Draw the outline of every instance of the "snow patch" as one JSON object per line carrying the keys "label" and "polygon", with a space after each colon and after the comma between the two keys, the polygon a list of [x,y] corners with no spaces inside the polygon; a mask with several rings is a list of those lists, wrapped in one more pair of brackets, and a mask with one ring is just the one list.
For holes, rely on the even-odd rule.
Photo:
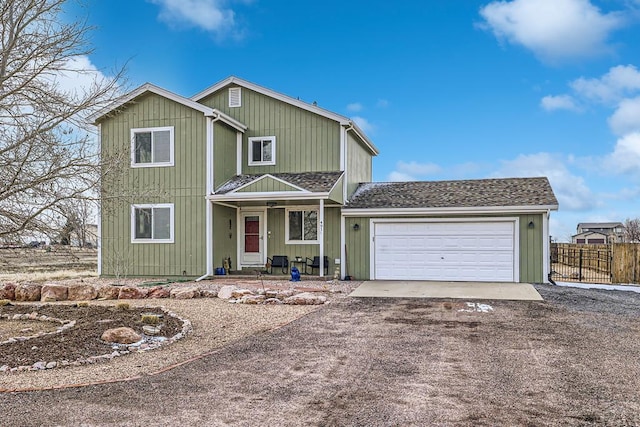
{"label": "snow patch", "polygon": [[488,313],[494,311],[493,307],[491,305],[487,304],[468,302],[466,303],[467,307],[468,308],[464,308],[457,311],[462,312],[475,312]]}

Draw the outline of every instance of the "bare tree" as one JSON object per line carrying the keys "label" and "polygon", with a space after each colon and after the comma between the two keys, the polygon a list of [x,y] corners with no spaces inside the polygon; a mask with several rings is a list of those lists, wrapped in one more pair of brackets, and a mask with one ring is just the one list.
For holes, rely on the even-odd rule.
{"label": "bare tree", "polygon": [[625,229],[624,230],[624,241],[628,243],[640,243],[640,218],[631,219],[627,218],[624,224]]}
{"label": "bare tree", "polygon": [[[64,217],[60,208],[70,201],[82,199],[96,199],[101,178],[117,169],[118,158],[100,159],[96,139],[86,121],[87,116],[114,101],[117,97],[122,80],[122,70],[115,72],[113,78],[106,77],[92,66],[86,57],[91,51],[87,38],[91,28],[83,22],[65,23],[63,7],[67,0],[0,0],[0,240],[26,232],[49,232],[53,226],[61,227],[54,219]],[[87,81],[82,86],[70,82]]]}

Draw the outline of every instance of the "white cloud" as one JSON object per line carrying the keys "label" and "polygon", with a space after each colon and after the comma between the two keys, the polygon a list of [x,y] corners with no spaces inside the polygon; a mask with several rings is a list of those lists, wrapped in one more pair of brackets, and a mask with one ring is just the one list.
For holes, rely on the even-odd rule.
{"label": "white cloud", "polygon": [[619,139],[617,142],[613,152],[605,158],[605,167],[610,170],[620,173],[629,173],[640,174],[640,131],[629,134]]}
{"label": "white cloud", "polygon": [[159,19],[172,26],[183,26],[196,27],[209,32],[220,33],[232,29],[235,25],[235,12],[231,9],[224,7],[222,0],[148,0],[152,3],[160,6]]}
{"label": "white cloud", "polygon": [[514,0],[512,1],[494,1],[479,10],[486,22],[483,26],[491,30],[498,39],[522,46],[532,51],[541,59],[547,61],[556,61],[571,58],[589,57],[601,54],[610,50],[607,44],[609,33],[623,25],[624,21],[620,12],[603,13],[588,0]]}
{"label": "white cloud", "polygon": [[640,132],[640,96],[635,98],[622,100],[614,113],[608,120],[611,130],[617,135],[625,135],[634,132]]}
{"label": "white cloud", "polygon": [[419,163],[415,161],[408,162],[398,161],[396,165],[396,169],[387,176],[390,181],[415,181],[420,179],[424,179],[424,177],[441,173],[442,169],[439,165],[432,163]]}
{"label": "white cloud", "polygon": [[106,82],[112,79],[102,73],[90,60],[86,55],[79,55],[68,59],[61,66],[61,70],[54,75],[49,77],[57,86],[60,90],[68,94],[81,96],[84,91],[88,91],[95,82]]}
{"label": "white cloud", "polygon": [[352,119],[365,133],[373,133],[375,130],[375,126],[373,125],[368,121],[364,118],[359,116],[353,116]]}
{"label": "white cloud", "polygon": [[573,97],[569,95],[564,95],[554,96],[550,95],[542,98],[541,103],[542,108],[547,111],[562,110],[579,111],[580,109],[576,103]]}
{"label": "white cloud", "polygon": [[632,65],[620,65],[611,68],[606,74],[599,78],[588,79],[583,77],[577,79],[570,84],[571,87],[576,93],[585,98],[606,104],[618,102],[622,98],[640,90],[640,73],[636,67]]}
{"label": "white cloud", "polygon": [[358,112],[362,110],[363,108],[362,104],[357,102],[353,103],[351,103],[347,105],[347,110],[351,112]]}
{"label": "white cloud", "polygon": [[528,155],[521,155],[512,160],[503,161],[501,168],[492,176],[499,177],[530,177],[547,176],[562,210],[575,211],[582,211],[592,209],[598,205],[597,199],[585,183],[582,177],[572,174],[565,165],[563,158],[547,153],[539,153]]}

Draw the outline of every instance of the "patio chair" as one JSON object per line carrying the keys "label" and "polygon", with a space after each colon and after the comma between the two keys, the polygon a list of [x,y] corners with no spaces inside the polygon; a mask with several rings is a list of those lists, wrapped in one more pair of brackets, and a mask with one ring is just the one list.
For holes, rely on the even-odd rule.
{"label": "patio chair", "polygon": [[267,272],[271,275],[273,267],[281,268],[283,274],[288,274],[289,262],[287,256],[281,255],[275,255],[271,258],[267,258],[267,263],[268,267]]}
{"label": "patio chair", "polygon": [[[306,267],[310,267],[311,269],[311,274],[313,274],[313,270],[316,269],[320,270],[319,269],[321,268],[320,263],[320,257],[315,255],[313,259],[307,258],[306,257],[307,264],[306,262]],[[323,269],[324,267],[325,275],[328,274],[328,269],[329,263],[328,256],[324,256]]]}

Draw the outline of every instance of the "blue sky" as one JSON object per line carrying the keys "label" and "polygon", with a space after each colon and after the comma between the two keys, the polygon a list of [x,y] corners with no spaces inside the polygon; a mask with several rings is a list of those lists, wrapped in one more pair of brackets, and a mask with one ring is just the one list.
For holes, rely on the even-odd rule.
{"label": "blue sky", "polygon": [[72,2],[67,11],[71,18],[88,16],[88,23],[96,27],[90,37],[95,50],[87,60],[107,77],[114,68],[127,63],[129,89],[147,81],[188,97],[231,74],[355,119],[382,152],[374,161],[374,180],[430,180],[528,176],[548,176],[560,203],[560,211],[551,214],[551,235],[563,241],[574,233],[578,222],[619,221],[640,216],[640,46],[640,0],[383,1],[367,0],[308,2],[248,0],[85,0],[83,8]]}

